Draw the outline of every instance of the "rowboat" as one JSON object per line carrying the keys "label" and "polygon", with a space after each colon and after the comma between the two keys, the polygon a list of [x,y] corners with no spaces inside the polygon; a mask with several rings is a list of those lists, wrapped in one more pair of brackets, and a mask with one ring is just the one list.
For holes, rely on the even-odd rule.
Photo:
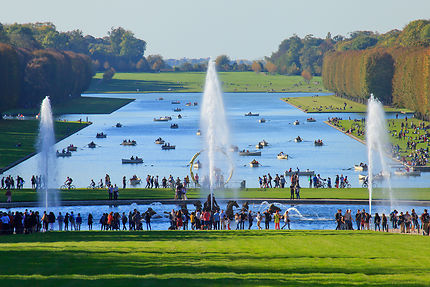
{"label": "rowboat", "polygon": [[71,151],[69,152],[73,151],[77,151],[77,147],[72,145],[70,145],[67,147],[67,151]]}
{"label": "rowboat", "polygon": [[158,144],[163,144],[166,142],[161,138],[159,138],[155,140],[155,143]]}
{"label": "rowboat", "polygon": [[282,151],[281,154],[280,152],[277,156],[277,159],[288,159],[288,155],[283,153]]}
{"label": "rowboat", "polygon": [[259,123],[264,123],[267,121],[263,118],[262,117],[259,121]]}
{"label": "rowboat", "polygon": [[201,168],[201,164],[200,161],[197,161],[197,162],[193,164],[193,167],[196,169],[200,169]]}
{"label": "rowboat", "polygon": [[182,118],[181,114],[178,114],[177,118],[180,119]]}
{"label": "rowboat", "polygon": [[354,169],[358,171],[367,171],[368,168],[366,164],[361,164],[359,165],[354,165]]}
{"label": "rowboat", "polygon": [[88,145],[89,148],[95,148],[96,146],[97,145],[93,142],[90,142]]}
{"label": "rowboat", "polygon": [[159,122],[163,122],[171,120],[171,117],[160,117],[158,118],[154,118],[153,121]]}
{"label": "rowboat", "polygon": [[293,140],[296,142],[302,142],[303,141],[301,137],[299,136]]}
{"label": "rowboat", "polygon": [[58,157],[69,157],[73,154],[69,151],[65,152],[58,152],[57,150],[56,155]]}
{"label": "rowboat", "polygon": [[396,176],[420,176],[421,174],[421,172],[417,170],[418,171],[409,170],[411,171],[403,170],[398,170],[394,171],[394,173]]}
{"label": "rowboat", "polygon": [[260,143],[258,143],[255,147],[258,149],[262,149],[264,146]]}
{"label": "rowboat", "polygon": [[172,101],[171,104],[180,104],[180,101]]}
{"label": "rowboat", "polygon": [[201,131],[199,129],[196,133],[197,136],[201,136]]}
{"label": "rowboat", "polygon": [[250,165],[250,167],[257,167],[261,164],[259,162],[254,159],[254,160],[249,163]]}
{"label": "rowboat", "polygon": [[136,158],[134,159],[122,159],[122,164],[134,164],[143,163],[143,159],[141,158]]}
{"label": "rowboat", "polygon": [[263,140],[258,143],[263,146],[268,146],[269,145],[268,142],[267,142],[264,140]]}
{"label": "rowboat", "polygon": [[259,116],[259,114],[257,113],[248,112],[250,113],[246,113],[245,116]]}
{"label": "rowboat", "polygon": [[107,136],[107,134],[105,134],[102,132],[103,133],[98,133],[96,134],[96,138],[106,138]]}
{"label": "rowboat", "polygon": [[117,123],[115,126],[118,128],[122,127],[122,124],[121,123]]}
{"label": "rowboat", "polygon": [[367,180],[365,179],[369,176],[360,174],[359,173],[358,178],[361,182],[362,181]]}
{"label": "rowboat", "polygon": [[289,176],[297,174],[300,176],[312,176],[316,173],[314,171],[310,171],[308,170],[306,171],[290,171],[292,172],[287,171],[283,174],[286,176]]}
{"label": "rowboat", "polygon": [[261,156],[261,151],[240,151],[239,154],[239,156]]}
{"label": "rowboat", "polygon": [[184,105],[186,106],[191,106],[192,105],[191,102],[189,102]]}
{"label": "rowboat", "polygon": [[136,144],[137,144],[135,140],[131,141],[128,141],[124,140],[121,144],[121,145],[126,146],[136,146]]}
{"label": "rowboat", "polygon": [[298,120],[294,121],[293,125],[294,124],[295,125],[299,125],[300,123]]}
{"label": "rowboat", "polygon": [[321,141],[314,141],[314,145],[317,146],[323,146],[323,142]]}
{"label": "rowboat", "polygon": [[170,143],[166,144],[165,144],[161,146],[162,150],[168,150],[175,149],[176,146],[174,145],[170,145]]}
{"label": "rowboat", "polygon": [[316,122],[316,120],[315,119],[311,117],[312,118],[307,118],[307,122]]}
{"label": "rowboat", "polygon": [[177,108],[173,110],[175,111],[173,112],[179,112],[183,110],[181,108]]}
{"label": "rowboat", "polygon": [[178,124],[171,124],[170,128],[173,129],[177,129],[178,128]]}

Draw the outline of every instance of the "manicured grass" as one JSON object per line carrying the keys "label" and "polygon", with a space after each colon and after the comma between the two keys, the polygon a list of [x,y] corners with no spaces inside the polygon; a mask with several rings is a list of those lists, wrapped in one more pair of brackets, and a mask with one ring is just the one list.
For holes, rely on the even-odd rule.
{"label": "manicured grass", "polygon": [[[133,99],[112,98],[94,97],[77,97],[79,98],[74,98],[69,101],[54,106],[53,111],[54,115],[73,114],[109,114],[135,100]],[[39,109],[15,109],[4,112],[3,114],[14,114],[35,115],[39,113]]]}
{"label": "manicured grass", "polygon": [[[301,97],[297,97],[283,98],[283,100],[304,111],[308,113],[334,113],[332,112],[341,113],[365,113],[367,109],[367,106],[350,100],[338,97],[334,95],[330,95],[328,96],[319,96]],[[384,111],[391,112],[401,112],[399,111],[412,112],[406,109],[400,109],[386,106]]]}
{"label": "manicured grass", "polygon": [[[39,121],[35,120],[0,120],[0,169],[34,152],[35,152],[35,146],[37,138],[39,125]],[[69,122],[55,122],[55,127],[54,125],[56,139],[58,141],[74,133],[87,126],[87,123]],[[20,143],[20,148],[16,145]]]}
{"label": "manicured grass", "polygon": [[[244,190],[233,190],[215,191],[216,199],[231,198],[239,199],[243,198],[256,199],[289,199],[290,195],[289,189],[265,189],[252,188]],[[336,189],[316,189],[302,188],[301,193],[301,199],[368,199],[368,191],[364,188]],[[149,199],[153,200],[174,199],[174,193],[172,189],[129,189],[120,189],[119,195],[119,199]],[[105,200],[109,197],[106,189],[93,190],[91,189],[75,189],[73,190],[65,190],[61,191],[61,199],[66,201],[75,200]],[[400,188],[394,190],[394,197],[398,199],[409,200],[430,200],[430,188]],[[29,189],[17,190],[12,192],[12,198],[14,202],[25,201],[38,201],[36,191]],[[205,193],[197,189],[190,189],[187,193],[188,199],[200,199],[205,198]],[[375,188],[373,195],[373,199],[387,199],[388,197],[381,189]],[[4,202],[6,200],[3,196],[0,201]]]}
{"label": "manicured grass", "polygon": [[[203,92],[205,77],[205,72],[178,72],[180,73],[167,72],[163,73],[116,73],[113,79],[109,82],[102,82],[102,73],[97,73],[87,93],[120,93],[165,92]],[[220,79],[223,83],[223,92],[328,92],[324,88],[321,81],[321,77],[314,77],[308,85],[301,76],[268,75],[263,73],[257,74],[253,72],[219,72]]]}
{"label": "manicured grass", "polygon": [[347,231],[244,231],[159,231],[145,232],[111,231],[53,232],[24,235],[0,236],[0,277],[3,286],[204,286],[256,285],[265,286],[428,286],[430,282],[429,266],[430,262],[430,238],[423,236],[414,236],[379,232]]}
{"label": "manicured grass", "polygon": [[[410,124],[412,121],[415,125],[419,126],[423,121],[414,118],[410,118],[407,122],[407,126],[402,129],[406,131],[407,137],[400,139],[397,136],[402,128],[401,123],[405,123],[404,119],[391,119],[387,120],[388,124],[389,136],[391,142],[395,145],[399,145],[400,149],[399,155],[402,157],[404,156],[408,161],[412,158],[408,155],[410,155],[413,150],[407,148],[407,142],[412,141],[417,142],[416,150],[422,148],[426,149],[429,147],[429,143],[418,139],[420,135],[426,135],[427,131],[422,129],[415,130],[410,128]],[[340,120],[337,126],[344,131],[351,130],[350,134],[362,140],[365,140],[365,122],[360,121],[346,120]],[[424,122],[425,126],[428,126],[430,123],[428,122]]]}

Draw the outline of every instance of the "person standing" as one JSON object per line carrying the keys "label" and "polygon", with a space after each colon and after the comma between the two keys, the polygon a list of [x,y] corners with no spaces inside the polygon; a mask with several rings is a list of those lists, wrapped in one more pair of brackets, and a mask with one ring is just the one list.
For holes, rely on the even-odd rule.
{"label": "person standing", "polygon": [[75,231],[77,229],[79,231],[80,231],[82,222],[82,218],[79,212],[76,218],[76,227]]}
{"label": "person standing", "polygon": [[277,212],[274,215],[275,230],[279,230],[280,228],[280,218],[279,211],[275,211]]}
{"label": "person standing", "polygon": [[112,200],[113,196],[113,187],[112,186],[108,186],[109,201],[110,200]]}
{"label": "person standing", "polygon": [[266,210],[265,214],[264,212],[265,220],[265,228],[266,230],[270,229],[270,222],[272,218],[271,213],[270,214],[269,210]]}
{"label": "person standing", "polygon": [[360,230],[361,220],[361,214],[360,210],[357,210],[357,212],[355,216],[356,223],[357,229],[358,230]]}
{"label": "person standing", "polygon": [[388,232],[388,221],[386,216],[383,212],[382,217],[382,229],[383,233],[384,231]]}
{"label": "person standing", "polygon": [[69,216],[70,229],[71,231],[76,230],[75,219],[75,215],[74,217],[73,210]]}
{"label": "person standing", "polygon": [[127,188],[126,187],[126,183],[128,181],[126,180],[126,176],[123,176],[122,183],[123,181],[123,189]]}
{"label": "person standing", "polygon": [[283,216],[284,222],[284,224],[282,228],[280,229],[284,229],[287,225],[289,230],[290,230],[290,223],[289,214],[288,210],[286,210]]}
{"label": "person standing", "polygon": [[427,209],[424,209],[423,215],[422,213],[420,220],[421,218],[422,225],[423,235],[429,235],[429,227],[430,217],[427,211]]}
{"label": "person standing", "polygon": [[262,229],[260,225],[262,220],[262,216],[259,210],[257,213],[256,220],[257,218],[257,226],[260,231]]}
{"label": "person standing", "polygon": [[295,187],[292,183],[290,186],[290,200],[294,200]]}
{"label": "person standing", "polygon": [[300,192],[301,188],[299,183],[300,182],[296,181],[295,190],[296,199],[298,199],[299,201],[300,197]]}
{"label": "person standing", "polygon": [[375,213],[374,222],[375,227],[375,231],[377,231],[377,228],[379,232],[380,231],[380,227],[381,219],[378,213]]}
{"label": "person standing", "polygon": [[59,214],[57,217],[58,224],[59,230],[59,231],[63,231],[63,226],[64,218],[62,214],[61,213],[60,211]]}
{"label": "person standing", "polygon": [[67,231],[68,231],[69,219],[69,215],[67,212],[64,218],[64,230]]}
{"label": "person standing", "polygon": [[249,222],[248,230],[250,230],[253,224],[253,217],[252,212],[253,211],[249,210],[248,217],[248,224]]}
{"label": "person standing", "polygon": [[119,189],[117,185],[115,183],[113,190],[114,196],[114,200],[118,200]]}
{"label": "person standing", "polygon": [[268,187],[271,188],[272,188],[272,179],[273,179],[271,175],[270,174],[269,172],[267,176],[268,180]]}
{"label": "person standing", "polygon": [[149,229],[149,231],[153,230],[151,228],[151,216],[150,212],[146,212],[144,216],[144,217],[146,224],[147,232]]}
{"label": "person standing", "polygon": [[126,212],[123,212],[122,217],[123,230],[127,230],[126,226],[127,222],[127,217],[125,213]]}
{"label": "person standing", "polygon": [[87,219],[88,226],[88,230],[92,230],[93,218],[92,214],[90,213],[88,216],[88,221]]}
{"label": "person standing", "polygon": [[412,229],[414,232],[416,228],[418,235],[420,231],[420,227],[418,221],[418,216],[414,209],[412,209],[411,214],[412,221],[413,225]]}

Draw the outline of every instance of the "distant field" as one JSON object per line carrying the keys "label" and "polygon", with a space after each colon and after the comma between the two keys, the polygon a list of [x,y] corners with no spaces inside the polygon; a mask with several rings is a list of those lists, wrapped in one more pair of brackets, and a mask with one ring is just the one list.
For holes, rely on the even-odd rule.
{"label": "distant field", "polygon": [[[325,189],[303,188],[300,193],[302,199],[368,199],[368,190],[364,188],[336,189]],[[228,198],[233,198],[240,199],[244,198],[253,199],[289,199],[290,195],[289,188],[283,189],[265,189],[252,188],[244,190],[227,190],[215,193],[217,199]],[[119,190],[119,199],[148,199],[153,200],[174,199],[174,193],[172,189],[158,189],[128,188]],[[66,201],[75,200],[105,200],[109,197],[106,189],[95,190],[89,189],[75,189],[73,190],[65,190],[61,191],[61,199]],[[395,198],[403,200],[430,200],[430,188],[402,188],[393,190],[393,194]],[[16,202],[23,201],[29,202],[38,200],[36,192],[30,189],[14,190],[12,199]],[[189,199],[201,199],[206,197],[197,189],[191,189],[186,192]],[[383,193],[383,191],[376,188],[373,194],[373,199],[387,199],[387,195]],[[6,199],[0,196],[0,201],[4,202]]]}
{"label": "distant field", "polygon": [[[291,104],[296,107],[308,113],[365,113],[367,109],[367,106],[350,100],[338,97],[333,95],[327,96],[320,96],[298,97],[283,98],[284,101]],[[394,108],[386,106],[385,109],[386,112],[402,112],[400,111],[412,112],[406,109],[402,109]]]}
{"label": "distant field", "polygon": [[[165,92],[203,92],[205,77],[205,72],[164,72],[162,73],[116,73],[113,79],[107,83],[102,81],[102,73],[97,73],[93,79],[91,86],[86,93],[120,93]],[[301,76],[268,75],[263,73],[245,72],[219,72],[220,79],[223,83],[223,92],[328,92],[324,88],[321,82],[321,77],[314,77],[308,85]]]}
{"label": "distant field", "polygon": [[88,231],[39,233],[28,235],[6,235],[0,237],[0,279],[3,286],[192,286],[378,286],[429,286],[430,237],[367,231],[351,231],[253,230],[226,231]]}
{"label": "distant field", "polygon": [[[39,121],[35,120],[0,120],[0,169],[1,169],[14,162],[34,152],[38,133]],[[71,122],[55,122],[55,135],[57,142],[87,126],[85,123]],[[21,146],[16,146],[21,143]]]}
{"label": "distant field", "polygon": [[[135,99],[104,98],[102,97],[80,97],[78,98],[74,98],[69,101],[56,105],[52,108],[54,115],[58,116],[64,114],[109,114],[129,103]],[[3,114],[13,114],[35,115],[39,113],[39,109],[15,109],[4,112]]]}

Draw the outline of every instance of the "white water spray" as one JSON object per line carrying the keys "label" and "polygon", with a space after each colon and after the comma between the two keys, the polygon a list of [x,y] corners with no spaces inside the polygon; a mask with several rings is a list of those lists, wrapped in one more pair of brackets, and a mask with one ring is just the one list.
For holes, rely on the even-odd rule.
{"label": "white water spray", "polygon": [[40,115],[39,132],[37,147],[39,154],[38,164],[40,180],[40,185],[38,186],[39,202],[43,207],[47,208],[52,205],[56,205],[58,201],[57,194],[57,189],[55,177],[55,161],[56,159],[54,147],[55,141],[53,121],[50,100],[46,96],[41,105]]}
{"label": "white water spray", "polygon": [[213,195],[213,190],[220,186],[220,177],[222,173],[225,181],[225,174],[221,168],[227,165],[228,170],[232,168],[231,163],[229,160],[229,129],[226,118],[222,92],[219,80],[216,72],[215,61],[209,60],[202,103],[201,107],[200,122],[202,132],[204,136],[204,148],[206,151],[206,156],[207,164],[203,164],[206,169],[206,176],[208,179],[208,186],[212,197]]}
{"label": "white water spray", "polygon": [[385,114],[382,104],[371,94],[371,96],[368,101],[366,125],[366,139],[368,155],[368,180],[369,202],[369,214],[372,214],[372,199],[373,189],[375,181],[386,184],[388,189],[391,208],[393,204],[392,192],[390,182],[390,170],[386,158],[390,151],[389,148],[389,144]]}

